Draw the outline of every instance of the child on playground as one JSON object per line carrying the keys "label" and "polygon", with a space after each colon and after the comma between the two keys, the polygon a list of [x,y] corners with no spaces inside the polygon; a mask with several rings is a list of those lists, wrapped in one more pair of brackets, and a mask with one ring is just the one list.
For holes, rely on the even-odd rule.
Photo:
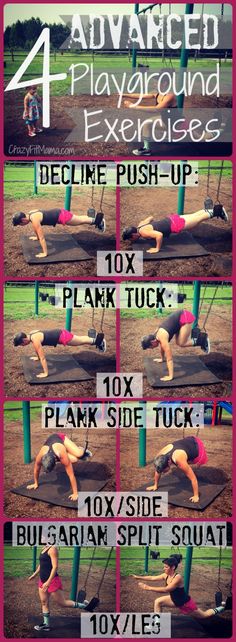
{"label": "child on playground", "polygon": [[31,86],[26,94],[24,98],[24,107],[23,118],[27,126],[28,132],[28,136],[32,137],[36,136],[37,133],[41,133],[43,131],[38,125],[40,110],[41,103],[39,95],[37,93],[37,86]]}
{"label": "child on playground", "polygon": [[224,602],[219,606],[215,608],[210,608],[205,611],[199,608],[195,602],[185,590],[182,576],[177,571],[178,566],[182,559],[182,554],[173,554],[163,560],[163,573],[155,576],[143,576],[133,575],[134,578],[154,582],[163,580],[164,586],[159,587],[150,585],[140,581],[138,585],[140,589],[167,594],[157,598],[154,602],[154,613],[161,613],[163,606],[167,607],[168,611],[172,608],[177,607],[182,614],[191,616],[197,619],[206,619],[223,612],[225,609],[225,604]]}

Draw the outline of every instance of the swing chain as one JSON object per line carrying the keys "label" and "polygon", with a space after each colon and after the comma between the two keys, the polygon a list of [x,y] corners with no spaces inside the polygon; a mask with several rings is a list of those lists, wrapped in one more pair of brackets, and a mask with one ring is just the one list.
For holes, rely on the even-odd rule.
{"label": "swing chain", "polygon": [[215,299],[216,295],[219,285],[217,285],[215,289],[215,291],[212,298],[210,305],[203,323],[202,329],[205,331],[206,331],[206,324],[211,311],[212,306]]}
{"label": "swing chain", "polygon": [[219,552],[219,558],[218,567],[218,571],[217,586],[218,590],[221,590],[220,581],[221,583],[221,571],[222,555],[222,548],[220,545]]}
{"label": "swing chain", "polygon": [[95,596],[99,598],[100,591],[103,583],[104,579],[109,563],[113,550],[114,546],[112,547],[111,547],[108,555],[107,558],[106,562],[101,579],[98,586]]}

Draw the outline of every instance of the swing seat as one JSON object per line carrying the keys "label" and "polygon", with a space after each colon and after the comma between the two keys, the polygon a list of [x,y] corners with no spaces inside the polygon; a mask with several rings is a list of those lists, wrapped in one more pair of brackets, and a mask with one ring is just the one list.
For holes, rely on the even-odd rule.
{"label": "swing seat", "polygon": [[88,331],[88,336],[91,338],[95,339],[97,334],[96,329],[94,328],[90,328]]}
{"label": "swing seat", "polygon": [[86,592],[85,588],[81,588],[78,592],[77,597],[77,602],[81,602],[80,603],[84,602],[84,601],[86,597]]}
{"label": "swing seat", "polygon": [[213,209],[213,200],[209,197],[207,197],[204,202],[204,209],[206,210]]}
{"label": "swing seat", "polygon": [[87,606],[82,610],[91,612],[99,605],[100,601],[100,600],[98,596],[93,596],[87,605]]}
{"label": "swing seat", "polygon": [[216,607],[219,607],[222,603],[223,598],[222,593],[221,589],[220,591],[219,589],[215,594],[215,603]]}
{"label": "swing seat", "polygon": [[226,599],[225,610],[232,610],[232,595],[228,595]]}

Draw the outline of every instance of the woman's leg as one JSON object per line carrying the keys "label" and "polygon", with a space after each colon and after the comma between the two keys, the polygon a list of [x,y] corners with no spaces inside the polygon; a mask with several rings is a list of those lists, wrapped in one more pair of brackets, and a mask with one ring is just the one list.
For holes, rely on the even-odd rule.
{"label": "woman's leg", "polygon": [[194,228],[200,223],[211,218],[210,213],[202,209],[194,213],[187,215],[181,215],[180,219],[181,218],[184,219],[185,223],[185,230],[189,230]]}
{"label": "woman's leg", "polygon": [[174,604],[170,596],[168,595],[169,596],[164,596],[157,598],[154,602],[154,612],[157,613],[161,613],[162,609],[163,606],[171,608],[172,607],[173,609],[174,605]]}
{"label": "woman's leg", "polygon": [[69,459],[72,461],[77,461],[77,459],[83,456],[84,452],[84,448],[76,445],[75,443],[66,436],[64,440],[64,444],[66,449],[69,454],[73,456],[73,460]]}
{"label": "woman's leg", "polygon": [[43,591],[40,587],[39,589],[39,596],[41,604],[42,609],[42,613],[49,613],[49,596],[48,592]]}
{"label": "woman's leg", "polygon": [[64,591],[60,589],[50,594],[52,595],[54,600],[60,607],[69,608],[75,608],[76,604],[76,602],[75,601],[70,599],[66,599],[64,595]]}
{"label": "woman's leg", "polygon": [[90,337],[86,336],[88,335],[82,336],[74,335],[73,338],[67,345],[72,346],[78,346],[87,344],[88,345],[94,345],[94,339]]}
{"label": "woman's leg", "polygon": [[201,610],[203,609],[198,608],[194,611],[191,611],[191,616],[197,618],[205,619],[213,616],[216,615],[216,614],[224,611],[224,607],[223,606],[221,607],[217,607],[216,609],[212,608],[208,609],[205,611]]}
{"label": "woman's leg", "polygon": [[192,324],[190,323],[185,323],[180,329],[178,333],[175,338],[176,339],[176,343],[178,346],[185,347],[192,347],[194,343],[187,343],[188,340],[191,334],[192,328]]}
{"label": "woman's leg", "polygon": [[73,214],[72,218],[66,224],[66,225],[71,226],[77,226],[85,224],[91,225],[94,224],[94,218],[90,217],[86,215],[82,215],[80,216]]}

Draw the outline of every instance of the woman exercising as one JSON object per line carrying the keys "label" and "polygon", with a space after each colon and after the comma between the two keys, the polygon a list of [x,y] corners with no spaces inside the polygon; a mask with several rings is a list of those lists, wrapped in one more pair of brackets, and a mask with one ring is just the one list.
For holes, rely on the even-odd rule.
{"label": "woman exercising", "polygon": [[91,457],[91,452],[87,448],[79,447],[63,433],[54,433],[47,438],[36,457],[34,468],[34,483],[27,486],[28,490],[36,490],[39,486],[39,477],[41,468],[43,468],[44,472],[48,473],[52,471],[57,463],[59,462],[64,465],[65,469],[70,481],[72,493],[69,497],[70,500],[75,501],[78,499],[78,491],[76,477],[75,477],[72,464],[77,462],[81,458],[86,459]]}
{"label": "woman exercising", "polygon": [[43,348],[43,346],[50,346],[57,347],[57,345],[70,346],[93,345],[102,352],[106,352],[106,342],[103,331],[98,333],[95,338],[91,338],[88,336],[79,336],[72,333],[65,329],[53,329],[44,331],[38,330],[27,334],[24,332],[20,332],[14,336],[13,342],[14,346],[27,346],[31,343],[37,355],[30,357],[31,360],[40,362],[44,372],[37,374],[37,378],[45,378],[49,376],[48,367]]}
{"label": "woman exercising", "polygon": [[205,619],[221,613],[225,610],[225,604],[223,603],[218,607],[208,609],[204,611],[198,607],[194,600],[185,592],[183,579],[181,576],[176,570],[182,558],[182,555],[175,554],[177,555],[171,555],[163,560],[162,559],[164,573],[154,576],[141,576],[133,575],[137,579],[142,579],[150,581],[156,581],[163,580],[165,585],[161,587],[151,586],[143,582],[139,582],[138,586],[142,589],[152,591],[154,592],[168,594],[157,598],[154,602],[154,613],[161,613],[163,606],[168,607],[168,609],[177,607],[181,613],[200,619]]}
{"label": "woman exercising", "polygon": [[[164,93],[150,93],[142,95],[144,99],[150,99],[155,102],[149,105],[142,105],[140,104],[136,105],[130,100],[125,100],[124,105],[125,107],[142,111],[155,112],[160,114],[159,121],[159,129],[161,130],[166,129],[168,123],[167,118],[169,114],[165,112],[160,113],[160,110],[176,109],[177,107],[176,97],[174,93],[169,90],[170,82],[167,73],[171,78],[174,72],[170,69],[166,68],[161,71],[163,75],[162,80],[162,88]],[[147,156],[151,156],[150,146],[152,127],[152,123],[158,116],[154,116],[149,119],[149,122],[145,123],[142,129],[143,137],[143,147],[136,149],[134,149],[132,153],[137,156],[140,155]],[[128,97],[134,99],[139,99],[141,94],[124,94],[124,97]]]}
{"label": "woman exercising", "polygon": [[123,240],[127,240],[136,241],[140,238],[154,240],[155,242],[155,247],[151,247],[146,253],[158,253],[162,247],[163,239],[167,238],[172,234],[178,234],[185,230],[193,230],[198,225],[203,222],[213,218],[220,218],[226,222],[228,221],[228,216],[223,207],[221,208],[216,208],[207,211],[203,209],[188,215],[184,215],[172,214],[158,221],[152,216],[150,216],[140,222],[137,227],[133,226],[125,228],[123,232]]}
{"label": "woman exercising", "polygon": [[209,338],[206,332],[201,332],[199,328],[194,328],[194,335],[189,342],[191,334],[193,335],[192,324],[197,318],[189,311],[185,310],[181,310],[172,313],[162,321],[156,333],[144,336],[141,341],[141,345],[143,350],[160,347],[161,357],[153,360],[161,364],[165,359],[167,364],[168,374],[160,378],[163,381],[171,381],[174,377],[174,366],[172,352],[170,345],[171,340],[175,336],[176,345],[185,348],[196,346],[200,346],[203,351],[209,354],[210,350],[210,343]]}
{"label": "woman exercising", "polygon": [[78,216],[67,210],[54,208],[56,209],[44,210],[33,210],[28,213],[18,212],[13,216],[12,222],[13,226],[25,226],[30,223],[32,224],[35,235],[28,238],[33,241],[39,241],[42,249],[41,253],[34,255],[38,258],[45,258],[48,254],[47,245],[42,226],[50,226],[54,227],[58,224],[65,226],[65,225],[72,226],[79,226],[84,224],[93,225],[102,232],[105,232],[106,226],[104,215],[102,212],[98,212],[93,218],[86,215]]}
{"label": "woman exercising", "polygon": [[58,551],[55,546],[45,545],[42,550],[39,557],[39,564],[36,570],[28,579],[29,582],[39,574],[40,579],[38,583],[39,595],[42,611],[43,621],[41,624],[34,626],[34,629],[38,631],[50,631],[50,597],[52,596],[57,606],[64,608],[75,608],[84,609],[88,604],[87,600],[80,604],[80,602],[65,598],[61,579],[58,573]]}
{"label": "woman exercising", "polygon": [[154,477],[154,485],[147,487],[147,491],[157,491],[159,482],[162,475],[160,474],[169,472],[172,464],[179,468],[191,482],[193,494],[189,499],[194,503],[199,503],[199,491],[197,478],[190,465],[191,464],[195,464],[201,466],[207,463],[208,457],[203,442],[198,437],[188,436],[168,444],[159,451],[154,461],[155,472]]}

